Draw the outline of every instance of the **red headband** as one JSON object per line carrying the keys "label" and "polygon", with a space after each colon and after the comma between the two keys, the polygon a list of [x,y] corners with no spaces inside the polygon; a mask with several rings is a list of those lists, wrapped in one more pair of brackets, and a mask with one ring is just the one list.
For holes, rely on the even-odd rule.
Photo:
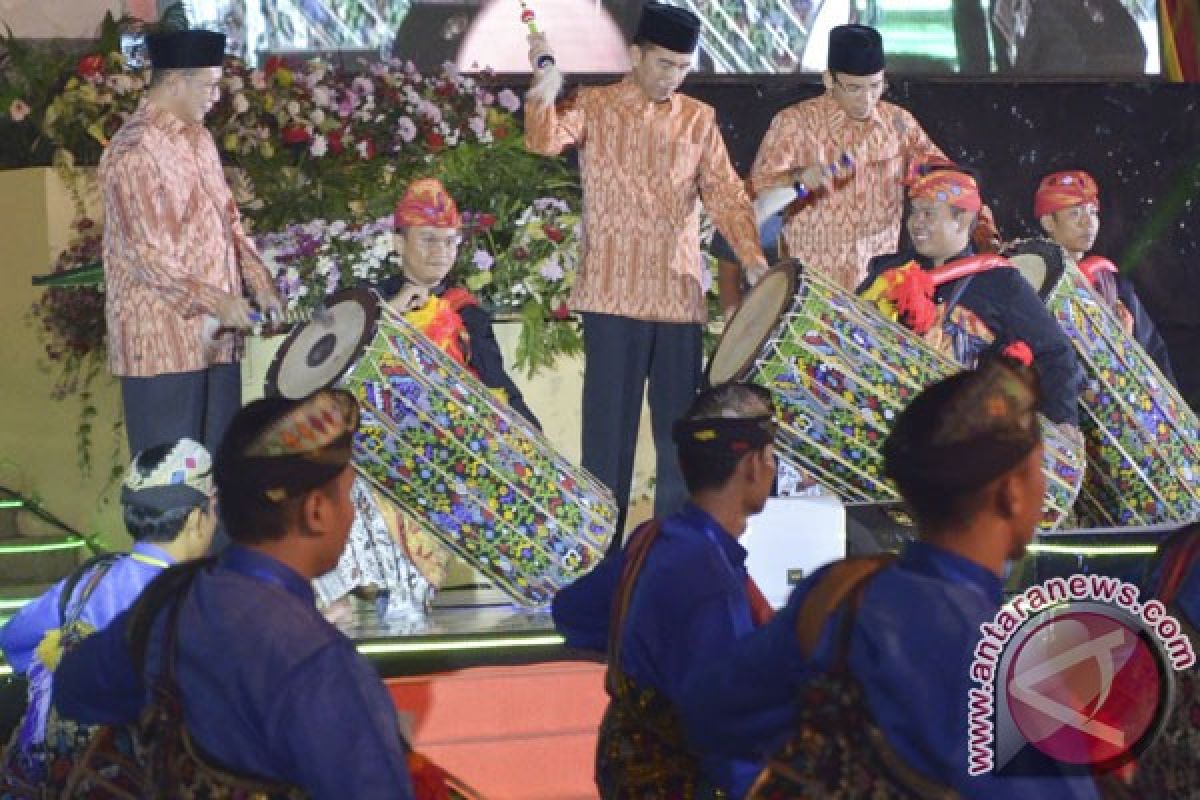
{"label": "red headband", "polygon": [[1053,172],[1042,179],[1035,194],[1034,203],[1034,214],[1037,218],[1079,205],[1090,204],[1098,204],[1098,187],[1094,179],[1088,173],[1081,170]]}
{"label": "red headband", "polygon": [[404,196],[397,205],[394,214],[394,223],[397,228],[404,228],[421,226],[439,228],[458,228],[462,221],[453,199],[438,180],[431,178],[424,178],[416,181],[410,185]]}
{"label": "red headband", "polygon": [[966,173],[947,169],[935,169],[923,175],[916,175],[909,180],[908,194],[910,199],[926,199],[946,203],[953,207],[972,212],[979,212],[982,207],[982,203],[976,180]]}

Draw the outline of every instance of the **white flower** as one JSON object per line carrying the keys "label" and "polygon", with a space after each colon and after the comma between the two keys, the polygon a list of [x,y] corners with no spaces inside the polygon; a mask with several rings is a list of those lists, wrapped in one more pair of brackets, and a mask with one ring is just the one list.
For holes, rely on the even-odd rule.
{"label": "white flower", "polygon": [[321,109],[317,108],[310,113],[310,118],[314,125],[320,126],[325,119],[325,113]]}
{"label": "white flower", "polygon": [[246,113],[250,107],[248,99],[241,93],[236,93],[233,98],[233,108],[236,114],[241,114]]}
{"label": "white flower", "polygon": [[322,86],[317,86],[312,91],[312,100],[315,106],[319,108],[328,108],[332,103],[332,93],[329,88]]}
{"label": "white flower", "polygon": [[476,138],[482,138],[487,131],[486,121],[481,117],[472,117],[468,122],[468,128],[475,134]]}
{"label": "white flower", "polygon": [[459,131],[455,130],[449,133],[445,138],[445,143],[447,147],[454,147],[458,144],[460,136]]}
{"label": "white flower", "polygon": [[298,117],[301,109],[299,103],[294,100],[287,103],[286,108],[287,112],[293,117]]}
{"label": "white flower", "polygon": [[356,149],[361,159],[366,159],[370,157],[369,149],[370,145],[368,141],[363,140],[356,143]]}
{"label": "white flower", "polygon": [[559,263],[556,256],[552,255],[545,261],[539,269],[539,274],[545,279],[549,281],[556,281],[561,280],[564,276],[564,271],[562,267]]}
{"label": "white flower", "polygon": [[410,143],[415,139],[417,131],[415,124],[411,118],[406,116],[399,119],[396,126],[396,133],[399,138],[406,143]]}
{"label": "white flower", "polygon": [[504,109],[511,113],[515,113],[520,108],[520,101],[517,95],[509,89],[504,89],[498,93],[496,100],[498,104]]}
{"label": "white flower", "polygon": [[485,250],[481,249],[477,249],[472,257],[472,262],[477,269],[481,271],[487,271],[491,270],[494,263],[494,258]]}
{"label": "white flower", "polygon": [[310,153],[315,157],[321,158],[328,153],[328,144],[325,136],[321,134],[317,134],[313,139],[310,145]]}
{"label": "white flower", "polygon": [[329,225],[328,230],[329,233],[334,236],[339,236],[348,229],[345,220],[336,220]]}
{"label": "white flower", "polygon": [[264,72],[256,69],[250,74],[250,83],[253,88],[260,91],[265,90],[266,86],[266,77]]}
{"label": "white flower", "polygon": [[229,93],[236,93],[242,91],[244,87],[244,82],[240,76],[236,75],[231,75],[226,80],[226,86]]}

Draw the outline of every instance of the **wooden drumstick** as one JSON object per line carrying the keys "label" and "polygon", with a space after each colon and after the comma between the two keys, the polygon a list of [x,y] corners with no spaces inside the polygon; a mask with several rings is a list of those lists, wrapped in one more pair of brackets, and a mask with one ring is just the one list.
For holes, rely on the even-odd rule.
{"label": "wooden drumstick", "polygon": [[[520,5],[522,10],[520,16],[521,21],[527,26],[528,30],[531,35],[540,33],[536,21],[536,15],[526,4],[524,0],[520,0]],[[536,66],[539,70],[544,69],[556,63],[554,56],[550,54],[544,54],[538,57]]]}
{"label": "wooden drumstick", "polygon": [[[855,161],[849,152],[843,152],[839,158],[834,162],[825,167],[825,171],[832,174],[836,174],[840,170],[851,170],[855,165]],[[812,192],[809,188],[802,183],[798,181],[793,185],[796,192],[797,198],[803,200],[810,196]]]}

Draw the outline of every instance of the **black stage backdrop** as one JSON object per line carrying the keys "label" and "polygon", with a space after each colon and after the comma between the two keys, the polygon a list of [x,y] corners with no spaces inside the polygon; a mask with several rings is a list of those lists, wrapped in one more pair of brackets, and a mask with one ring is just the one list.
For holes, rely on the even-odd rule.
{"label": "black stage backdrop", "polygon": [[[1094,175],[1101,187],[1101,230],[1095,251],[1112,259],[1133,281],[1168,342],[1178,378],[1194,409],[1200,407],[1200,85],[1175,84],[971,82],[891,76],[887,99],[910,110],[947,155],[979,170],[984,195],[1006,240],[1041,233],[1031,211],[1033,193],[1042,174],[1059,169],[1082,168]],[[735,166],[745,176],[774,114],[787,105],[816,95],[822,90],[815,78],[770,77],[729,79],[705,76],[688,81],[683,91],[715,106]],[[598,77],[585,83],[612,80]]]}

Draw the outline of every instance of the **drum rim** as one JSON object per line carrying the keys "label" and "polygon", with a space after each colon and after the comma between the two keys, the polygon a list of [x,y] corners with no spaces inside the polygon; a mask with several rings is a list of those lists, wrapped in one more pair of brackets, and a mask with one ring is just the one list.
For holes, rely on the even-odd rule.
{"label": "drum rim", "polygon": [[[1022,255],[1036,255],[1042,257],[1047,267],[1047,278],[1042,287],[1032,287],[1039,298],[1044,302],[1050,298],[1062,282],[1073,260],[1062,245],[1046,237],[1031,237],[1015,240],[1006,247],[1002,255],[1011,261],[1014,257]],[[1052,261],[1047,260],[1046,255],[1057,256]]]}
{"label": "drum rim", "polygon": [[[353,287],[340,290],[325,297],[320,306],[327,308],[349,299],[357,299],[364,310],[366,321],[359,339],[354,348],[357,357],[351,359],[346,369],[334,379],[323,386],[314,387],[313,392],[337,384],[357,362],[363,350],[375,337],[384,301],[376,290],[364,287]],[[296,326],[287,336],[277,351],[268,369],[264,382],[264,396],[279,395],[278,386],[279,373],[286,358],[296,340],[312,321]]]}
{"label": "drum rim", "polygon": [[[805,271],[805,267],[798,259],[788,258],[779,262],[770,269],[759,283],[747,293],[738,309],[726,325],[705,368],[705,376],[707,384],[712,385],[712,370],[728,333],[733,329],[733,324],[745,306],[745,301],[760,287],[765,285],[767,276],[775,274],[784,274],[786,283],[785,296],[790,297],[794,296],[800,278]],[[760,356],[762,345],[775,334],[783,317],[783,313],[790,307],[790,301],[785,301],[781,306],[780,313],[772,324],[764,329],[763,335],[753,348],[752,353],[736,370],[732,370],[726,381],[736,381],[744,379]]]}

